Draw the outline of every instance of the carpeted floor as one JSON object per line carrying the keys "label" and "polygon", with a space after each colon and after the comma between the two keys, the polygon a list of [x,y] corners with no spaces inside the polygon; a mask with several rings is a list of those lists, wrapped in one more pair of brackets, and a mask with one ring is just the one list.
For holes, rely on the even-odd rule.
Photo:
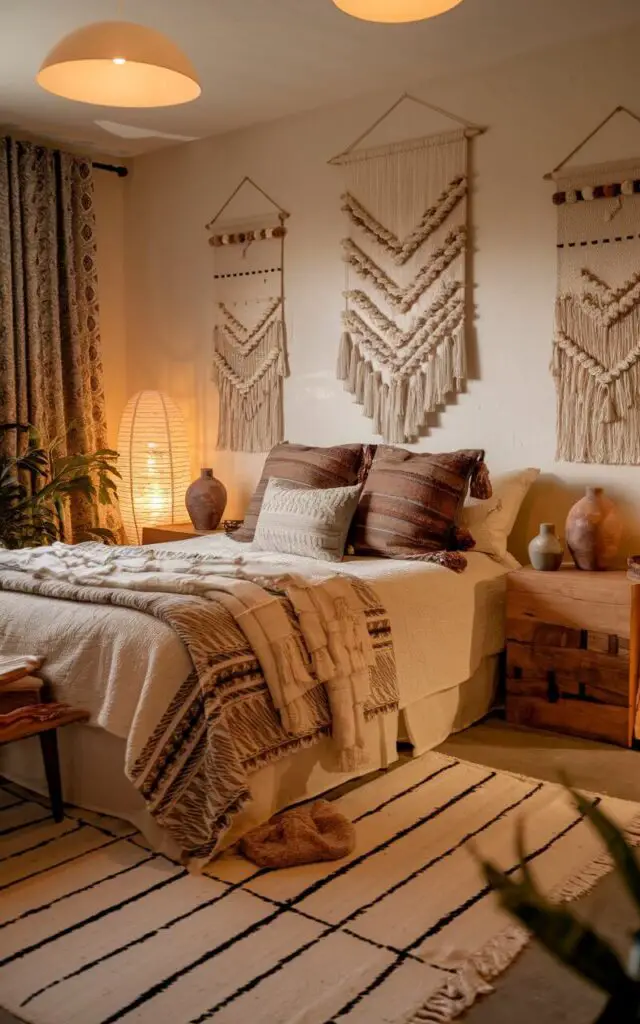
{"label": "carpeted floor", "polygon": [[[567,771],[577,786],[640,802],[640,778],[638,753],[570,738],[512,729],[499,720],[489,720],[451,739],[442,749],[446,754],[490,767],[556,781],[560,771]],[[565,972],[540,950],[531,945],[502,978],[496,992],[477,1003],[464,1019],[469,1024],[511,1024],[517,1015],[518,1024],[538,1024],[542,1019],[547,1024],[587,1024],[596,1018],[603,1002],[599,994]],[[614,942],[624,938],[635,925],[628,902],[614,878],[610,877],[580,902],[583,912]],[[18,1019],[0,1011],[0,1024],[13,1024]]]}

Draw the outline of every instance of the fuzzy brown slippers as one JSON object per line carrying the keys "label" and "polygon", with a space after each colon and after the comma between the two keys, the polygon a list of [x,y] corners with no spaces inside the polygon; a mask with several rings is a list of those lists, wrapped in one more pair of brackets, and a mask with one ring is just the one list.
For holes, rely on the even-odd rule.
{"label": "fuzzy brown slippers", "polygon": [[355,849],[356,835],[354,825],[329,802],[321,800],[314,803],[291,809],[278,815],[265,824],[254,829],[241,840],[240,849],[247,858],[262,867],[279,868],[321,861],[336,860],[346,856]]}

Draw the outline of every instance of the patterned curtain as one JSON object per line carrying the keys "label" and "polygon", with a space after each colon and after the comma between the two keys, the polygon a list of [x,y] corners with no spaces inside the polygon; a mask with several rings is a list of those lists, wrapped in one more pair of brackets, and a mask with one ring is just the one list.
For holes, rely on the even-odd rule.
{"label": "patterned curtain", "polygon": [[[63,454],[78,454],[107,447],[97,281],[95,217],[91,163],[85,159],[28,142],[3,137],[0,141],[0,422],[32,423],[47,440],[61,437]],[[71,508],[72,537],[80,539],[88,511],[79,503]]]}

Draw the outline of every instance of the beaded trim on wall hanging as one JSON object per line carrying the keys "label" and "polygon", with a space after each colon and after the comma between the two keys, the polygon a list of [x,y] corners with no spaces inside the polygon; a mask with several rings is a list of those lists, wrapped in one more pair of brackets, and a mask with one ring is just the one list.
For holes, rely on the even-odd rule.
{"label": "beaded trim on wall hanging", "polygon": [[[233,451],[266,452],[284,439],[283,380],[288,374],[287,345],[284,311],[284,248],[287,231],[285,222],[289,215],[250,178],[246,176],[208,225],[209,243],[214,248],[216,311],[213,352],[213,375],[219,392],[218,448]],[[224,225],[221,220],[223,214],[245,186],[249,186],[275,208],[275,213],[249,218],[244,223]]]}
{"label": "beaded trim on wall hanging", "polygon": [[[376,123],[331,163],[342,168],[346,185],[341,204],[350,232],[342,243],[346,280],[342,333],[336,373],[373,423],[373,430],[391,444],[415,441],[427,429],[429,415],[445,405],[451,396],[461,390],[466,377],[466,318],[465,311],[468,199],[467,167],[469,139],[483,130],[405,93]],[[405,100],[415,101],[461,124],[455,131],[366,150],[355,148]]]}
{"label": "beaded trim on wall hanging", "polygon": [[[633,183],[640,179],[640,160],[564,170],[566,163],[583,147],[583,143],[549,175],[558,185],[553,200],[558,209],[558,283],[552,365],[557,397],[557,459],[563,461],[611,464],[640,464],[640,194]],[[625,108],[618,108],[590,134],[589,139]],[[618,182],[620,186],[600,186],[602,181]]]}

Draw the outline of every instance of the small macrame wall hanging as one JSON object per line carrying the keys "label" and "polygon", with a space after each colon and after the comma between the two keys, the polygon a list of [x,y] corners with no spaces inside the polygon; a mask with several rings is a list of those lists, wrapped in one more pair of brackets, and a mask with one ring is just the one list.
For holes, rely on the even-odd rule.
{"label": "small macrame wall hanging", "polygon": [[[349,231],[342,243],[346,272],[343,326],[336,373],[373,423],[373,430],[389,443],[413,442],[426,430],[428,415],[447,403],[448,397],[460,390],[466,378],[466,275],[468,228],[468,147],[471,138],[485,130],[406,93],[341,154],[329,161],[342,169],[345,184],[342,205]],[[404,100],[414,101],[460,124],[457,130],[370,149],[357,148]]]}
{"label": "small macrame wall hanging", "polygon": [[[287,212],[250,178],[245,177],[207,226],[209,241],[214,253],[215,317],[213,353],[213,375],[218,387],[219,401],[218,448],[231,451],[260,452],[267,451],[284,439],[283,406],[283,380],[288,374],[287,342],[285,320],[284,263]],[[271,204],[274,213],[225,222],[222,218],[232,201],[248,185]]]}
{"label": "small macrame wall hanging", "polygon": [[546,177],[556,182],[555,202],[558,216],[558,282],[552,367],[557,393],[557,459],[572,462],[614,464],[640,464],[640,158],[567,170],[564,166],[621,111],[640,121],[629,111],[619,106]]}

